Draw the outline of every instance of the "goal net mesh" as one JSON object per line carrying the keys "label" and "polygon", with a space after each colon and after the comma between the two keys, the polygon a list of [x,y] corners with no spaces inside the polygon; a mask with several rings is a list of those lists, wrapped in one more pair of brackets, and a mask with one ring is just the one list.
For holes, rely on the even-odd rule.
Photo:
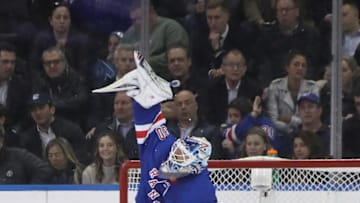
{"label": "goal net mesh", "polygon": [[[267,157],[254,157],[250,159],[246,159],[223,161],[209,161],[209,167],[210,177],[216,190],[216,193],[219,203],[248,202],[289,202],[293,203],[302,202],[327,202],[360,202],[360,160],[312,160],[304,161],[278,160]],[[122,189],[120,196],[121,202],[133,202],[139,185],[140,175],[140,169],[137,167],[127,169],[127,183],[119,182]],[[125,201],[124,196],[128,196]]]}

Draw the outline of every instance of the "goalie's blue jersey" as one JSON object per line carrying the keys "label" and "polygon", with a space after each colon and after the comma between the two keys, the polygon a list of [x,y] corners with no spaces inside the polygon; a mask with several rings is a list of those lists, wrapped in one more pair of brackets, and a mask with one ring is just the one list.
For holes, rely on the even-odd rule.
{"label": "goalie's blue jersey", "polygon": [[174,136],[170,135],[165,125],[166,121],[160,110],[160,104],[154,106],[148,109],[143,108],[136,102],[134,102],[134,118],[137,140],[139,148],[139,153],[141,164],[141,180],[136,200],[137,203],[189,203],[193,202],[200,203],[210,203],[217,202],[215,194],[215,190],[210,180],[208,170],[203,170],[201,174],[197,175],[191,175],[181,178],[174,182],[158,177],[159,168],[162,162],[167,160],[172,145],[176,139]]}

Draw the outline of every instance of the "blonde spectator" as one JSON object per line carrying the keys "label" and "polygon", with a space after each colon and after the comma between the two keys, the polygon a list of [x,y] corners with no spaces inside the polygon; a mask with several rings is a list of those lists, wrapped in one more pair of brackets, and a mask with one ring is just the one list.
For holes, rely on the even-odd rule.
{"label": "blonde spectator", "polygon": [[47,144],[46,150],[47,160],[54,173],[51,182],[53,184],[81,184],[81,178],[84,167],[79,161],[76,156],[73,149],[68,141],[65,138],[59,137],[52,140]]}
{"label": "blonde spectator", "polygon": [[270,148],[270,144],[268,140],[266,132],[262,129],[258,127],[254,127],[249,130],[246,137],[245,141],[242,146],[241,149],[241,157],[259,156],[266,155],[267,150]]}

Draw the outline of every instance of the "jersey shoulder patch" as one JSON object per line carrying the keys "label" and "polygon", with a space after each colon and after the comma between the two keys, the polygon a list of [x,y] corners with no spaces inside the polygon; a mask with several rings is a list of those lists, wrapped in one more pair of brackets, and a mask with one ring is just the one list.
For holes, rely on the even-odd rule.
{"label": "jersey shoulder patch", "polygon": [[169,132],[165,126],[163,125],[160,126],[155,129],[155,131],[161,141],[166,139],[166,137],[168,137],[170,133]]}

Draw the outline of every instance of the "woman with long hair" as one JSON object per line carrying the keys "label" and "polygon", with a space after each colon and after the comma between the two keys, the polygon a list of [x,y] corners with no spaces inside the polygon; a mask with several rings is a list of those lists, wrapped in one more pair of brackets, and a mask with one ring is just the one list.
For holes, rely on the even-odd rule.
{"label": "woman with long hair", "polygon": [[[353,92],[355,88],[359,85],[360,68],[356,61],[353,57],[345,57],[341,59],[342,79],[342,112],[343,120],[347,120],[347,119],[352,117],[355,111],[353,99]],[[322,121],[327,124],[330,124],[331,100],[331,82],[327,81],[323,88],[321,89],[320,94],[320,99],[323,110],[322,115]]]}
{"label": "woman with long hair", "polygon": [[324,150],[324,146],[322,146],[316,134],[312,133],[313,132],[299,130],[295,135],[293,141],[293,159],[310,159],[321,158],[325,158],[323,148]]}
{"label": "woman with long hair", "polygon": [[247,135],[244,142],[241,147],[241,157],[260,156],[266,155],[267,151],[271,146],[269,142],[268,137],[266,133],[262,128],[258,127],[252,127],[247,133]]}
{"label": "woman with long hair", "polygon": [[53,177],[51,182],[54,184],[81,184],[81,177],[84,167],[79,161],[75,154],[73,149],[68,141],[65,138],[59,137],[50,141],[46,147],[47,160],[49,164],[53,170]]}
{"label": "woman with long hair", "polygon": [[284,77],[273,80],[268,89],[268,98],[267,105],[268,113],[275,126],[277,134],[279,137],[279,144],[277,149],[279,152],[279,156],[284,157],[291,155],[291,134],[298,128],[301,123],[297,106],[297,100],[299,96],[308,93],[313,93],[318,96],[319,94],[319,88],[315,81],[305,79],[305,75],[307,71],[308,64],[308,60],[306,55],[296,50],[291,50],[285,60],[285,68],[288,74]]}
{"label": "woman with long hair", "polygon": [[82,184],[117,184],[119,177],[118,177],[120,165],[127,159],[118,141],[116,136],[111,132],[105,132],[98,137],[96,144],[95,155],[93,163],[86,167],[82,175]]}

